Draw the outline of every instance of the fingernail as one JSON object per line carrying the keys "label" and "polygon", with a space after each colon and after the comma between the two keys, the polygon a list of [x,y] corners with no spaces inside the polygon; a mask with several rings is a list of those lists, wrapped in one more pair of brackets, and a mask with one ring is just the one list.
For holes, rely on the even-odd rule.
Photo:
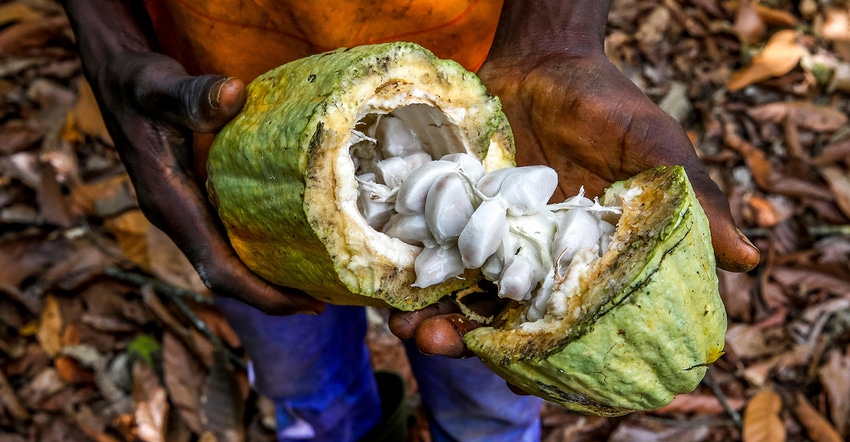
{"label": "fingernail", "polygon": [[209,95],[209,103],[212,108],[216,109],[220,106],[221,102],[221,93],[224,85],[228,83],[233,77],[227,77],[219,80],[211,87]]}
{"label": "fingernail", "polygon": [[747,237],[740,229],[736,228],[736,231],[739,237],[744,241],[751,247],[756,250],[758,250],[758,249]]}

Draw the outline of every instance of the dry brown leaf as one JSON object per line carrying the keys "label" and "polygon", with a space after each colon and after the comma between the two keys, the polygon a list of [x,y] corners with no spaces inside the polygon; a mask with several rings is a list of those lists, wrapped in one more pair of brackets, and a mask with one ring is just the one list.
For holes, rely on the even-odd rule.
{"label": "dry brown leaf", "polygon": [[4,26],[11,23],[18,22],[23,22],[41,20],[44,16],[44,14],[35,10],[23,2],[17,1],[0,5],[0,26]]}
{"label": "dry brown leaf", "polygon": [[71,212],[64,194],[64,190],[57,180],[56,175],[51,167],[43,167],[41,170],[41,180],[37,194],[39,211],[42,217],[46,222],[66,228],[74,226],[78,220]]}
{"label": "dry brown leaf", "polygon": [[850,219],[850,175],[844,170],[836,166],[820,167],[821,174],[828,184],[830,189],[834,195],[836,204],[846,216]]}
{"label": "dry brown leaf", "polygon": [[15,392],[15,391],[4,373],[0,370],[0,409],[10,414],[13,418],[24,421],[29,420],[30,414],[27,410],[21,403]]}
{"label": "dry brown leaf", "polygon": [[125,257],[135,264],[144,269],[150,270],[150,261],[147,246],[147,233],[151,225],[150,223],[140,210],[130,210],[118,216],[105,221],[105,227],[114,235],[119,246]]}
{"label": "dry brown leaf", "polygon": [[[694,413],[709,414],[717,414],[726,412],[726,408],[715,395],[696,393],[677,395],[671,403],[661,408],[654,410],[653,413],[666,414],[690,414]],[[737,410],[744,408],[746,402],[741,398],[727,398],[727,403],[732,409]]]}
{"label": "dry brown leaf", "polygon": [[234,373],[230,370],[226,355],[220,349],[214,356],[214,362],[203,387],[201,399],[201,421],[207,430],[215,435],[215,440],[223,442],[237,442],[245,439],[243,420],[245,403],[235,378]]}
{"label": "dry brown leaf", "polygon": [[128,175],[120,174],[101,180],[75,184],[70,188],[72,204],[85,214],[108,219],[131,209],[138,208],[137,200]]}
{"label": "dry brown leaf", "polygon": [[154,372],[140,361],[134,365],[133,372],[134,385],[133,392],[135,407],[134,414],[138,438],[145,442],[167,442],[167,418],[169,406],[166,390],[160,384]]}
{"label": "dry brown leaf", "polygon": [[63,320],[61,310],[58,302],[54,296],[48,295],[45,299],[39,322],[39,328],[36,336],[44,351],[51,357],[56,356],[62,347],[62,338]]}
{"label": "dry brown leaf", "polygon": [[803,54],[803,48],[798,42],[799,34],[794,30],[781,30],[771,36],[762,52],[753,58],[750,64],[732,75],[727,85],[729,91],[736,91],[750,85],[770,78],[784,75],[791,71],[798,63]]}
{"label": "dry brown leaf", "polygon": [[783,442],[786,438],[786,431],[779,414],[782,408],[782,399],[778,394],[770,390],[766,389],[756,394],[749,402],[745,409],[743,417],[743,442]]}
{"label": "dry brown leaf", "polygon": [[22,56],[27,55],[30,50],[43,47],[51,40],[62,34],[62,33],[69,24],[67,17],[63,16],[52,17],[34,21],[21,22],[10,26],[0,31],[0,51],[9,54]]}
{"label": "dry brown leaf", "polygon": [[31,378],[31,380],[24,387],[19,390],[19,397],[25,404],[28,408],[38,408],[42,401],[48,397],[62,390],[65,386],[55,369],[52,367],[47,367]]}
{"label": "dry brown leaf", "polygon": [[771,272],[771,277],[787,287],[795,287],[807,292],[816,291],[822,291],[840,296],[847,296],[850,292],[850,282],[839,277],[825,273],[816,269],[807,269],[784,267],[774,267]]}
{"label": "dry brown leaf", "polygon": [[828,396],[830,415],[837,431],[843,436],[847,436],[850,429],[848,425],[850,417],[850,349],[848,349],[847,354],[842,355],[840,351],[833,351],[830,355],[827,361],[818,371],[819,378]]}
{"label": "dry brown leaf", "polygon": [[[84,78],[79,81],[78,95],[78,99],[72,111],[68,113],[65,130],[73,132],[72,127],[85,135],[98,138],[110,145],[114,144],[107,129],[95,97],[88,82]],[[62,136],[65,137],[75,138],[69,133]],[[81,140],[72,140],[75,141],[83,141]]]}
{"label": "dry brown leaf", "polygon": [[757,358],[779,354],[785,350],[787,342],[787,338],[784,330],[780,327],[765,329],[755,326],[747,324],[734,324],[729,327],[726,337],[726,344],[729,350],[740,358]]}
{"label": "dry brown leaf", "polygon": [[87,368],[74,358],[66,356],[59,356],[53,361],[60,378],[67,383],[83,383],[90,384],[94,382],[94,375],[93,371]]}
{"label": "dry brown leaf", "polygon": [[766,30],[766,26],[763,20],[757,12],[752,0],[745,0],[740,3],[733,26],[736,34],[741,42],[750,45],[760,42]]}
{"label": "dry brown leaf", "polygon": [[175,335],[166,332],[163,337],[163,367],[165,382],[171,400],[178,410],[185,423],[197,434],[203,433],[203,427],[200,416],[200,401],[201,391],[206,376],[200,363],[194,358],[192,354]]}
{"label": "dry brown leaf", "polygon": [[788,119],[799,127],[820,132],[833,132],[845,126],[847,122],[847,114],[831,106],[821,106],[801,101],[793,102],[775,102],[746,109],[749,116],[760,122],[770,122],[779,124]]}
{"label": "dry brown leaf", "polygon": [[744,273],[729,272],[722,270],[718,270],[719,284],[719,290],[728,314],[730,318],[739,319],[748,322],[751,316],[751,300],[750,289],[752,285],[752,277]]}
{"label": "dry brown leaf", "polygon": [[840,442],[843,440],[834,427],[823,417],[819,411],[815,409],[804,395],[798,392],[796,395],[796,404],[794,412],[800,422],[805,428],[810,438],[815,442]]}
{"label": "dry brown leaf", "polygon": [[159,279],[175,286],[198,293],[205,294],[209,293],[209,289],[204,285],[195,269],[185,256],[167,235],[155,227],[151,225],[146,233],[146,246],[149,259],[150,271]]}
{"label": "dry brown leaf", "polygon": [[812,160],[815,165],[823,166],[830,165],[842,159],[850,160],[850,137],[846,137],[828,145],[823,148],[820,155],[819,155]]}
{"label": "dry brown leaf", "polygon": [[824,14],[824,19],[820,29],[820,33],[826,40],[833,41],[850,41],[850,14],[846,8],[842,9],[833,7],[827,8]]}
{"label": "dry brown leaf", "polygon": [[[758,1],[754,1],[754,10],[761,20],[767,24],[772,25],[792,27],[796,25],[798,21],[796,16],[787,12],[771,8],[767,6],[758,3]],[[727,9],[738,10],[742,4],[740,1],[728,1],[723,3]]]}
{"label": "dry brown leaf", "polygon": [[34,118],[26,120],[22,119],[12,120],[5,123],[0,127],[0,153],[8,155],[22,151],[32,146],[44,137],[46,129],[39,119]]}

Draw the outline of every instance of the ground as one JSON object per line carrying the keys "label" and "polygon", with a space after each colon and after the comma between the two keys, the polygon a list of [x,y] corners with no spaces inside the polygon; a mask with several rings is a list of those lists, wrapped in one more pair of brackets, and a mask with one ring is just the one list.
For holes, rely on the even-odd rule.
{"label": "ground", "polygon": [[[649,96],[683,124],[712,177],[726,193],[741,228],[763,252],[760,266],[746,274],[720,273],[720,289],[729,317],[726,352],[695,391],[658,410],[613,419],[579,415],[548,404],[542,416],[545,441],[723,440],[772,441],[790,440],[845,441],[850,435],[850,130],[847,125],[850,85],[850,7],[843,1],[614,0],[605,47],[610,59]],[[79,440],[113,441],[270,440],[274,418],[268,400],[249,390],[240,344],[209,299],[205,289],[175,246],[143,217],[81,71],[68,22],[57,4],[49,0],[16,0],[0,4],[0,442]],[[380,311],[373,311],[369,339],[376,367],[400,371],[408,381],[408,403],[417,411],[417,391],[397,340],[387,332]],[[414,413],[411,441],[429,441],[424,421]]]}

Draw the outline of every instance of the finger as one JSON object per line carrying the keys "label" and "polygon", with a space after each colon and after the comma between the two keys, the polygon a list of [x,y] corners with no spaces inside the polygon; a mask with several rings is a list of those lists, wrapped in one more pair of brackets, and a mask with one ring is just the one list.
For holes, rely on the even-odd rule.
{"label": "finger", "polygon": [[529,393],[517,386],[509,383],[506,383],[509,389],[510,390],[515,394],[523,396],[527,396],[530,395]]}
{"label": "finger", "polygon": [[736,272],[743,272],[751,270],[758,265],[760,258],[760,252],[740,231],[736,226],[730,210],[728,200],[707,174],[698,172],[689,177],[699,200],[709,220],[712,242],[718,267],[725,270]]}
{"label": "finger", "polygon": [[453,358],[469,357],[474,355],[466,346],[462,336],[481,325],[458,313],[453,313],[432,317],[424,320],[415,332],[415,342],[420,351],[429,355],[441,355]]}
{"label": "finger", "polygon": [[238,299],[268,314],[275,315],[305,314],[316,315],[321,313],[325,307],[323,303],[298,290],[272,285],[259,277],[246,267],[238,257],[225,251],[217,253],[214,252],[210,259],[203,260],[195,263],[202,280],[213,293]]}
{"label": "finger", "polygon": [[[324,308],[322,303],[302,293],[288,290],[273,286],[250,271],[238,257],[223,234],[218,219],[214,214],[204,195],[192,179],[179,168],[172,149],[139,148],[128,152],[129,163],[135,166],[128,169],[138,193],[140,206],[148,218],[170,237],[195,267],[205,284],[217,295],[237,298],[265,312],[275,314],[286,314],[310,312],[319,313]],[[135,143],[165,145],[171,141],[171,135],[150,125],[142,125],[143,129],[135,133]],[[158,152],[157,158],[150,158],[153,152]]]}
{"label": "finger", "polygon": [[444,298],[439,301],[420,310],[409,312],[395,310],[392,312],[388,321],[388,325],[392,333],[400,339],[405,340],[413,338],[417,328],[424,321],[429,318],[450,313],[458,313],[459,309],[455,302],[449,298]]}
{"label": "finger", "polygon": [[137,69],[128,84],[132,84],[132,94],[139,107],[150,116],[187,128],[195,132],[206,133],[216,132],[239,113],[246,99],[245,84],[240,79],[215,75],[188,76],[179,64],[169,58],[156,58],[147,65]]}

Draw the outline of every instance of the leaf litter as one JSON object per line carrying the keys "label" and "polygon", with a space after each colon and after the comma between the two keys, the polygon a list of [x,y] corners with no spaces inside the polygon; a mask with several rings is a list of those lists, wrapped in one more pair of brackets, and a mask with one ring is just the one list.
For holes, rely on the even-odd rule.
{"label": "leaf litter", "polygon": [[[730,316],[726,352],[695,391],[658,410],[613,419],[579,415],[545,404],[542,419],[544,441],[649,440],[751,441],[846,440],[850,437],[850,174],[850,99],[850,6],[847,2],[680,0],[614,0],[605,44],[609,59],[651,98],[682,123],[713,179],[728,194],[736,221],[762,252],[762,264],[747,274],[720,272],[720,291]],[[274,413],[269,400],[249,389],[242,347],[189,264],[170,241],[144,219],[81,70],[68,21],[54,0],[13,0],[0,5],[0,405],[0,441],[112,441],[273,440]],[[386,312],[370,310],[369,342],[375,368],[399,371],[408,383],[408,401],[418,412],[412,422],[410,441],[430,441],[416,386],[399,342],[385,329]]]}

